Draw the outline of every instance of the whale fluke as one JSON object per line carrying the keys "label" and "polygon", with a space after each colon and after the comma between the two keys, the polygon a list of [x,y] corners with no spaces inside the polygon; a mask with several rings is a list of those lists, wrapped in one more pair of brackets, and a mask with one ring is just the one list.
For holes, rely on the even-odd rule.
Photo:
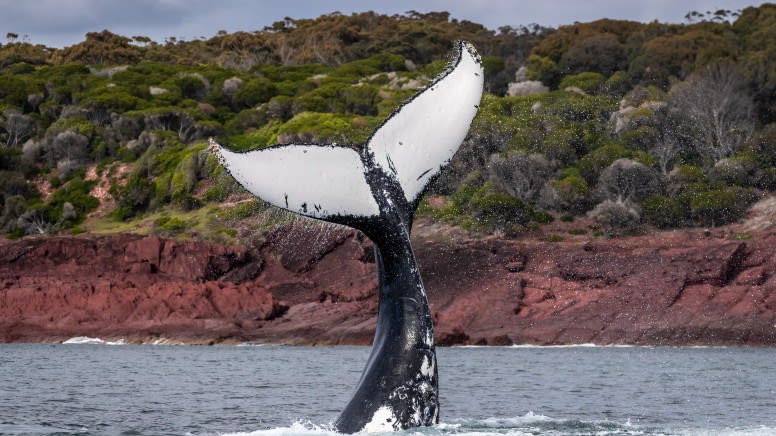
{"label": "whale fluke", "polygon": [[454,59],[450,66],[426,88],[396,110],[377,128],[360,151],[349,147],[296,144],[275,146],[242,153],[231,152],[210,139],[210,146],[237,181],[253,194],[278,207],[309,217],[351,226],[364,232],[374,243],[379,282],[378,320],[371,354],[351,400],[334,423],[337,431],[344,432],[396,430],[437,423],[439,415],[438,382],[432,319],[423,285],[409,240],[413,215],[428,185],[450,160],[462,143],[477,112],[483,88],[484,76],[481,61],[473,46],[464,41],[455,45]]}

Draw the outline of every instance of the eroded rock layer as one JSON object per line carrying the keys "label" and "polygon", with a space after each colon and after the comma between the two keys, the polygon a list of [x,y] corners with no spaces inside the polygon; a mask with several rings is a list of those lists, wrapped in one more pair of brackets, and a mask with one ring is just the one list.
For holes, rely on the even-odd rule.
{"label": "eroded rock layer", "polygon": [[[279,229],[251,250],[199,242],[182,242],[138,235],[39,238],[0,243],[0,342],[51,342],[81,336],[144,342],[160,339],[199,343],[256,341],[261,342],[319,344],[370,344],[376,319],[376,273],[371,243],[354,231],[291,226]],[[420,237],[413,241],[435,318],[437,342],[442,345],[463,344],[503,345],[514,344],[649,344],[664,345],[709,344],[776,345],[776,232],[758,232],[746,240],[733,239],[723,232],[683,231],[620,239],[567,242],[545,242],[492,239],[443,241]]]}

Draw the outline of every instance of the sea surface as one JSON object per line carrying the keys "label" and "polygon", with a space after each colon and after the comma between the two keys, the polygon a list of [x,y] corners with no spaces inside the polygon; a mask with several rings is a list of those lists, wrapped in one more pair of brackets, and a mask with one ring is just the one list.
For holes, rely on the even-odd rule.
{"label": "sea surface", "polygon": [[[330,424],[348,400],[368,356],[369,347],[114,345],[81,339],[68,344],[0,345],[0,435],[87,435],[331,435]],[[438,426],[397,433],[414,435],[776,435],[776,349],[737,348],[565,347],[517,347],[440,348],[438,352],[441,398],[441,422]]]}

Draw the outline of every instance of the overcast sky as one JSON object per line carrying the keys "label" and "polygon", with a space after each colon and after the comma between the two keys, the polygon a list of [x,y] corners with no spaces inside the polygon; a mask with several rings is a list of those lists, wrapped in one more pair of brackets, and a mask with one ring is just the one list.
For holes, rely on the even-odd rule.
{"label": "overcast sky", "polygon": [[720,9],[736,10],[759,5],[766,2],[751,0],[442,0],[272,0],[268,1],[226,0],[0,0],[0,32],[27,35],[29,41],[55,47],[68,46],[83,40],[85,33],[105,29],[126,36],[145,35],[161,43],[168,36],[186,39],[213,36],[217,31],[258,30],[287,16],[294,18],[314,18],[320,15],[336,11],[346,14],[371,10],[382,13],[393,14],[414,10],[422,12],[448,10],[453,18],[471,20],[494,30],[505,25],[516,26],[534,23],[555,27],[577,21],[584,22],[602,18],[624,19],[647,22],[657,19],[662,22],[683,22],[686,13],[693,10],[702,12]]}

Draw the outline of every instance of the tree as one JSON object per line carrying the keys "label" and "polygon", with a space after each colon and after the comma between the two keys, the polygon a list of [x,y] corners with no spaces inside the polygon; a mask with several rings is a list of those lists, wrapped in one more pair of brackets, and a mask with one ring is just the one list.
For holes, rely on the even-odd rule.
{"label": "tree", "polygon": [[542,155],[534,154],[530,155],[521,151],[512,151],[504,156],[497,154],[492,155],[489,161],[488,169],[490,177],[496,187],[502,191],[525,202],[531,202],[539,192],[551,174],[551,165]]}
{"label": "tree", "polygon": [[661,183],[655,171],[636,161],[623,158],[615,161],[601,173],[598,184],[598,191],[604,199],[622,203],[639,203],[650,195],[661,192]]}
{"label": "tree", "polygon": [[675,163],[676,159],[685,149],[683,142],[680,139],[673,135],[662,135],[662,138],[659,140],[649,149],[650,153],[658,159],[658,165],[662,175],[667,176],[673,167],[668,167]]}
{"label": "tree", "polygon": [[754,127],[754,101],[746,89],[736,67],[728,63],[722,62],[709,66],[697,73],[692,74],[687,80],[672,87],[669,96],[670,109],[694,146],[698,154],[712,158],[711,166],[722,159],[732,156],[742,143],[751,137]]}
{"label": "tree", "polygon": [[51,60],[55,63],[62,64],[76,62],[81,62],[87,64],[116,64],[137,63],[141,58],[141,49],[131,44],[131,39],[123,36],[114,34],[107,30],[99,32],[87,32],[85,41],[80,43],[60,50],[54,53]]}
{"label": "tree", "polygon": [[575,214],[581,213],[589,209],[592,205],[590,190],[586,181],[577,174],[571,174],[559,180],[551,180],[547,182],[540,192],[539,205],[542,207]]}
{"label": "tree", "polygon": [[588,213],[588,216],[596,222],[605,226],[611,231],[617,228],[631,230],[635,228],[639,223],[641,219],[640,215],[637,209],[631,204],[620,201],[607,200],[605,200]]}
{"label": "tree", "polygon": [[265,103],[266,102],[278,93],[277,88],[271,80],[263,77],[259,77],[251,80],[235,91],[234,96],[235,103],[242,109],[253,107],[261,103]]}
{"label": "tree", "polygon": [[632,79],[644,83],[652,83],[667,89],[671,76],[681,79],[685,79],[696,69],[712,62],[727,58],[734,58],[737,54],[738,46],[733,38],[730,38],[712,31],[714,27],[719,25],[714,24],[704,27],[689,27],[680,33],[670,32],[645,41],[641,48],[640,53],[631,62],[628,69]]}
{"label": "tree", "polygon": [[68,130],[58,134],[47,141],[47,152],[50,163],[57,165],[61,173],[67,173],[79,167],[85,161],[88,156],[89,150],[89,139],[85,136],[72,130]]}
{"label": "tree", "polygon": [[611,75],[613,72],[626,67],[625,61],[627,59],[625,47],[620,43],[615,35],[607,33],[592,36],[573,45],[561,57],[559,64],[560,70],[566,73],[574,74],[584,72],[597,72],[607,76]]}
{"label": "tree", "polygon": [[9,109],[0,118],[0,137],[6,147],[14,147],[19,146],[36,133],[36,127],[35,122],[32,118],[17,111]]}

